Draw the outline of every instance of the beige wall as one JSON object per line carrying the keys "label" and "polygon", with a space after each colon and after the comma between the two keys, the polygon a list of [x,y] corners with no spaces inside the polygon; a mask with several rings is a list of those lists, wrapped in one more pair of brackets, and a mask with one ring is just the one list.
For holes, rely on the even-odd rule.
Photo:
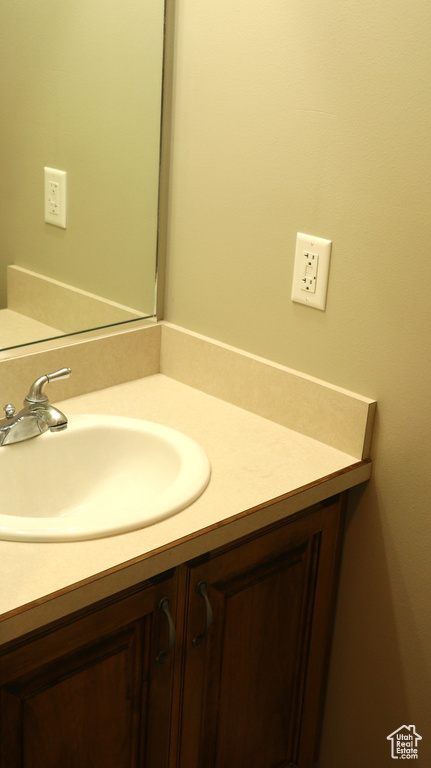
{"label": "beige wall", "polygon": [[[423,739],[420,745],[420,764],[431,764],[431,628],[430,623],[431,493],[431,260],[428,249],[431,218],[431,45],[431,4],[426,0],[340,3],[333,0],[235,0],[178,0],[169,258],[166,319],[379,400],[379,412],[374,443],[374,477],[367,487],[351,495],[321,755],[319,768],[357,768],[392,764],[387,735],[403,724],[415,724]],[[326,313],[289,301],[297,230],[334,240]]]}
{"label": "beige wall", "polygon": [[[29,0],[0,0],[0,81],[1,103],[0,128],[0,307],[5,305],[5,265],[15,264],[145,312],[153,312],[157,217],[162,43],[164,0],[93,0],[60,2],[49,0],[40,3]],[[44,223],[43,192],[43,166],[57,168],[68,172],[68,210],[66,231]]]}

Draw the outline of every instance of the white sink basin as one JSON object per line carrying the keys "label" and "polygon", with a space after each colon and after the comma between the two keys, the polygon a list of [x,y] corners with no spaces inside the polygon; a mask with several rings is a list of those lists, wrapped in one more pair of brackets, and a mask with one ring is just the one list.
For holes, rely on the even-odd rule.
{"label": "white sink basin", "polygon": [[32,439],[0,448],[0,474],[2,478],[0,526],[0,538],[25,541],[68,541],[103,537],[144,527],[176,513],[190,504],[202,493],[209,481],[210,465],[205,452],[195,441],[179,432],[162,425],[130,418],[90,415],[70,416],[68,428],[58,433],[49,432]]}

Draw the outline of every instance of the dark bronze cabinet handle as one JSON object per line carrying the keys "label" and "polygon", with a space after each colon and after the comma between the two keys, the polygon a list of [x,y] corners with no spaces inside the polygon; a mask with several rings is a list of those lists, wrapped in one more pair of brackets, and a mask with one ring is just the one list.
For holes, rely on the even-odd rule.
{"label": "dark bronze cabinet handle", "polygon": [[162,665],[166,660],[169,655],[172,651],[174,647],[176,639],[176,633],[174,623],[171,614],[169,610],[169,598],[165,597],[160,601],[159,606],[159,610],[163,612],[168,622],[169,636],[168,647],[166,651],[161,651],[156,658],[157,664]]}
{"label": "dark bronze cabinet handle", "polygon": [[205,601],[206,611],[206,623],[204,631],[201,633],[197,633],[192,640],[192,645],[195,647],[199,646],[203,641],[207,635],[213,623],[213,613],[209,599],[206,591],[207,585],[206,581],[202,581],[198,583],[196,589],[197,593],[201,595]]}

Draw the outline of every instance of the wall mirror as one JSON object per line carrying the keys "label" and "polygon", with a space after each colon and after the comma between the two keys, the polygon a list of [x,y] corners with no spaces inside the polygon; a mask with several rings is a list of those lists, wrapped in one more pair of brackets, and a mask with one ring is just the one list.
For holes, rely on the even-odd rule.
{"label": "wall mirror", "polygon": [[[154,316],[158,295],[160,316],[161,290],[160,274],[164,236],[162,221],[168,159],[161,163],[161,134],[166,138],[169,114],[168,103],[172,7],[169,0],[130,0],[125,4],[117,0],[19,0],[0,0],[0,89],[2,96],[0,131],[0,350],[12,350],[22,345]],[[44,180],[46,167],[66,171],[66,229],[45,222],[46,197]]]}

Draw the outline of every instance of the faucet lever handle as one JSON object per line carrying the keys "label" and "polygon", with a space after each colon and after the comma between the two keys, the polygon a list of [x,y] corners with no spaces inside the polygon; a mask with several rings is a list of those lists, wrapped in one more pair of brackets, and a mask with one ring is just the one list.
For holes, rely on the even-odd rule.
{"label": "faucet lever handle", "polygon": [[48,382],[50,382],[57,379],[61,379],[68,378],[71,374],[71,369],[69,368],[62,368],[50,374],[46,374],[46,376],[48,380]]}
{"label": "faucet lever handle", "polygon": [[71,368],[62,368],[52,373],[44,375],[35,380],[31,386],[28,394],[25,399],[25,402],[30,403],[44,403],[48,402],[48,398],[44,391],[44,386],[54,380],[68,378],[71,374]]}

